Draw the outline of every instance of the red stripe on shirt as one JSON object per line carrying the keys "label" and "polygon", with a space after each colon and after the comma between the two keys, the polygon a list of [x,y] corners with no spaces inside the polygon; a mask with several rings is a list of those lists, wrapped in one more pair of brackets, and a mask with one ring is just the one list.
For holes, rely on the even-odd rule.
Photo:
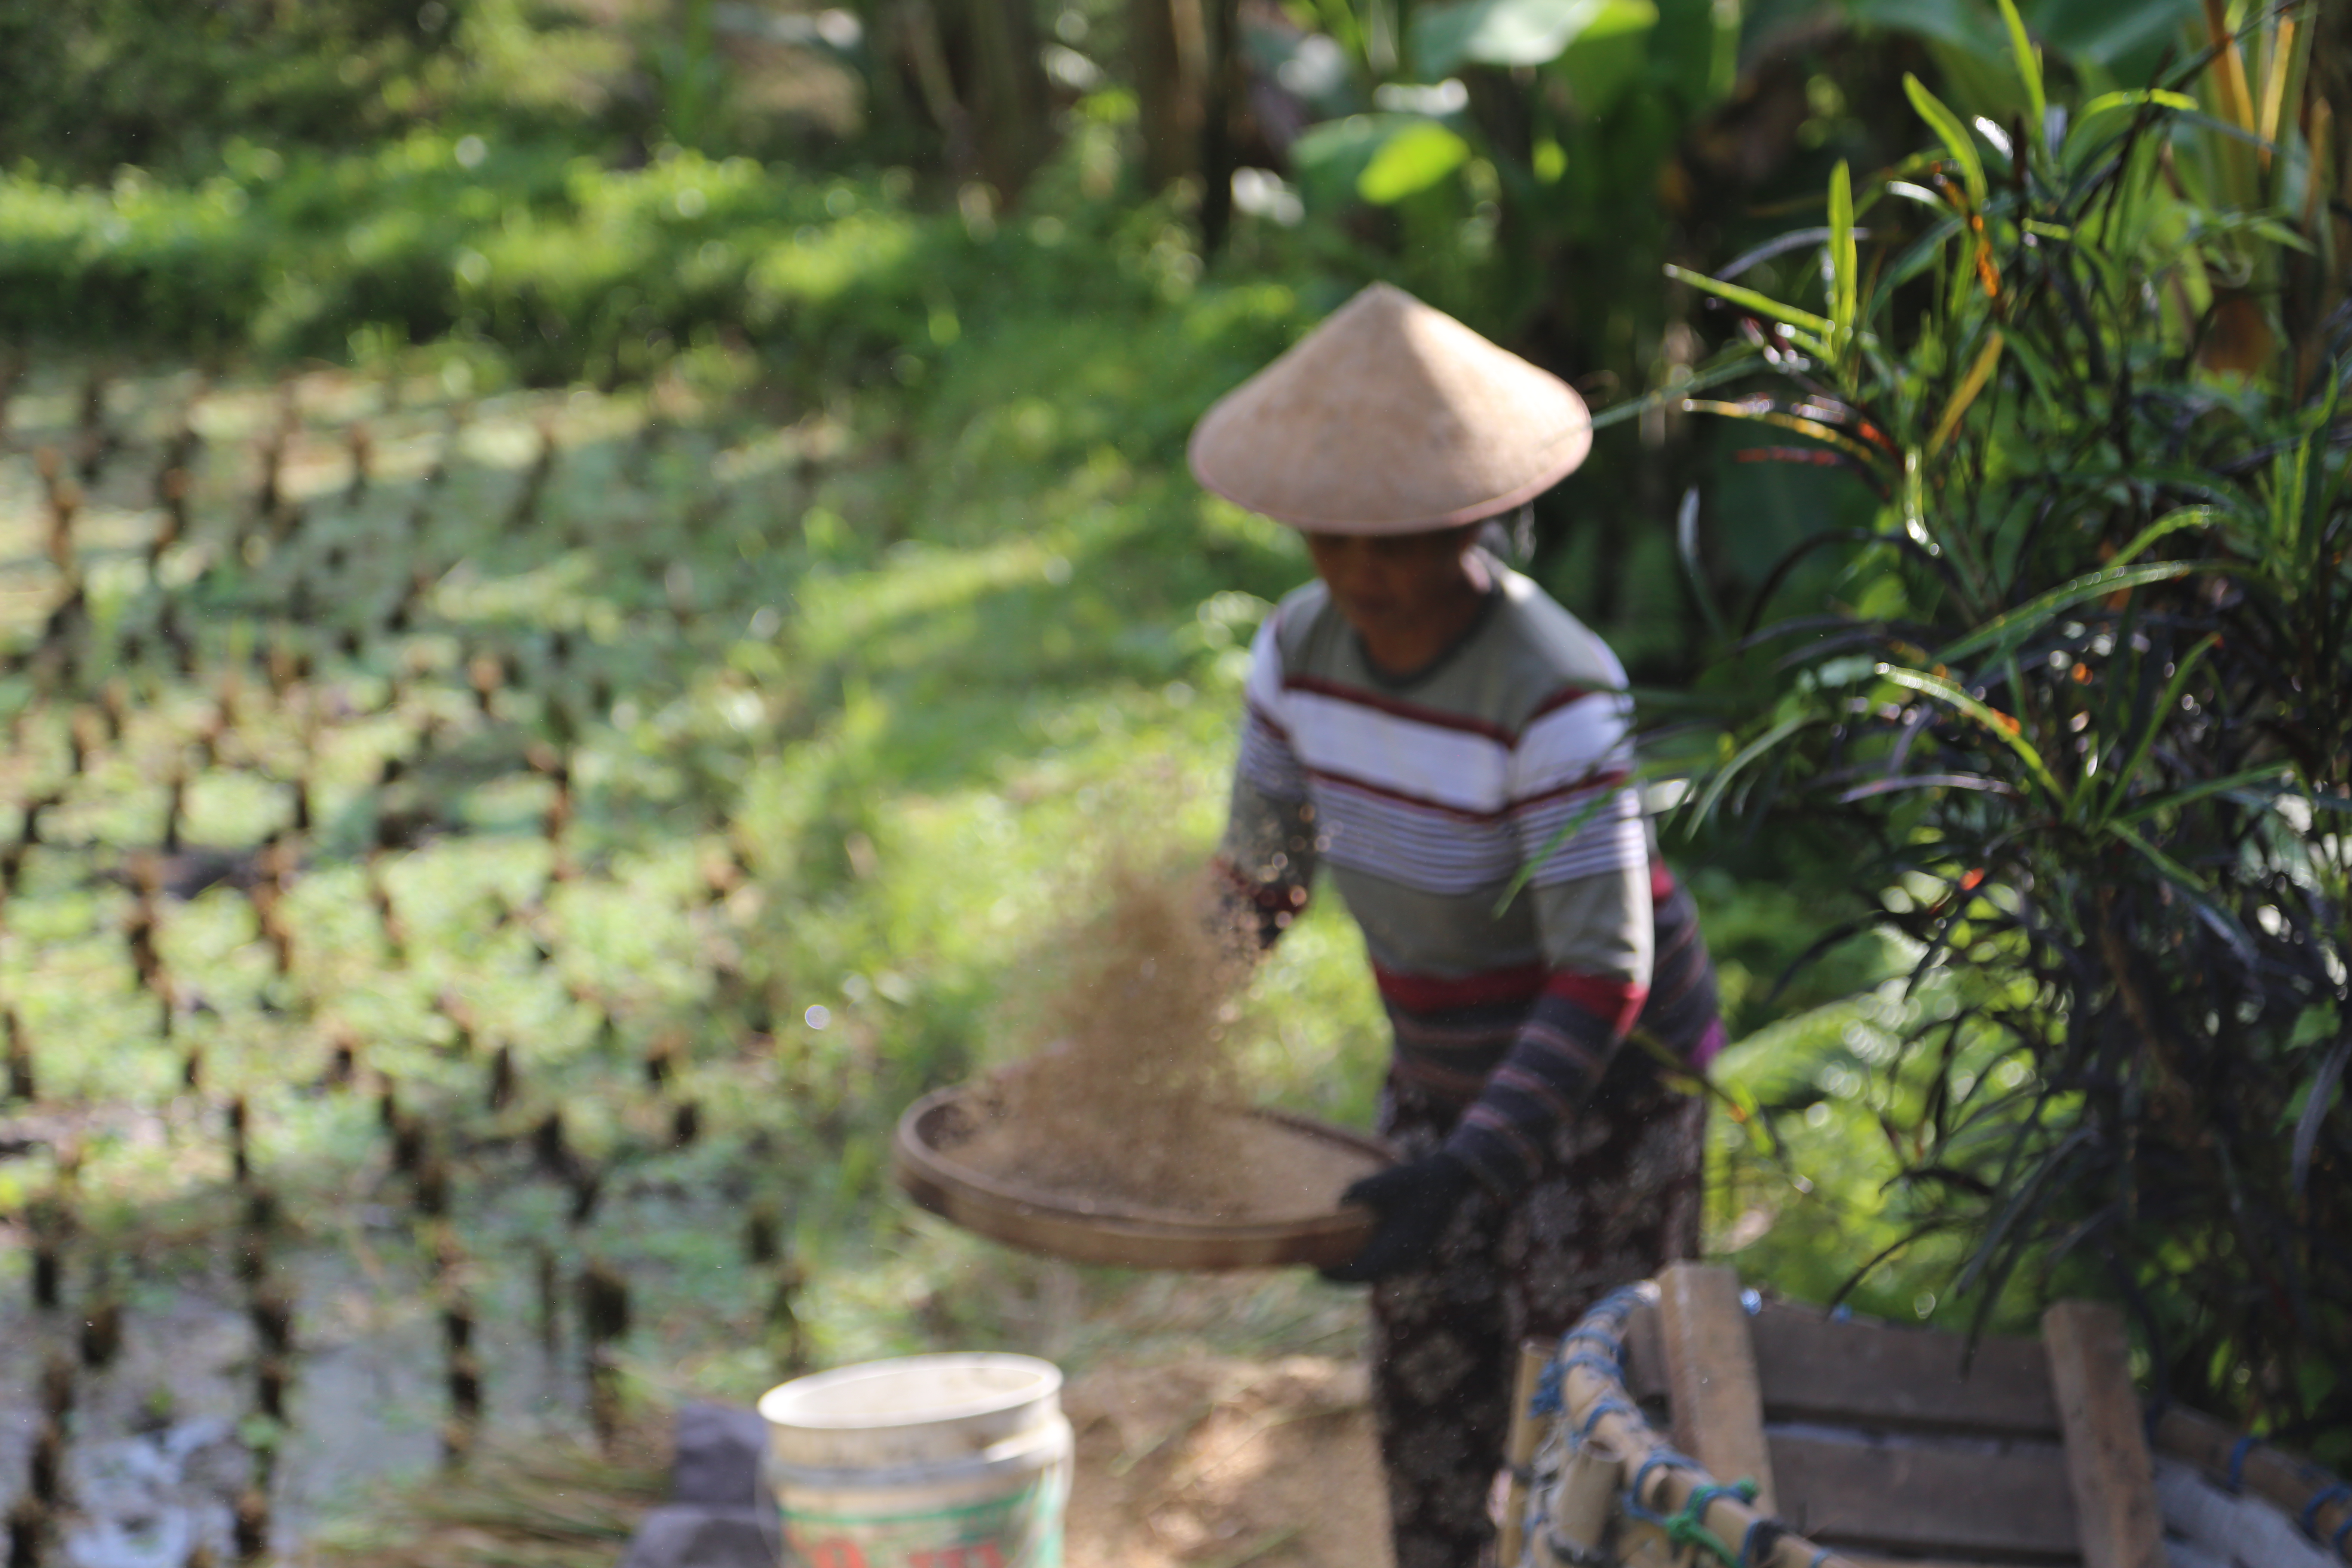
{"label": "red stripe on shirt", "polygon": [[1509,731],[1484,720],[1401,700],[1314,676],[1285,674],[1284,689],[1306,691],[1438,728],[1477,734],[1508,747],[1516,744],[1518,737]]}
{"label": "red stripe on shirt", "polygon": [[1291,739],[1286,729],[1266,713],[1263,708],[1253,702],[1244,704],[1251,716],[1286,745]]}
{"label": "red stripe on shirt", "polygon": [[1540,963],[1529,963],[1460,976],[1446,976],[1406,973],[1374,965],[1375,981],[1383,998],[1400,1008],[1417,1013],[1531,1002],[1545,987],[1546,967]]}
{"label": "red stripe on shirt", "polygon": [[1518,811],[1529,806],[1544,804],[1576,793],[1621,786],[1631,777],[1628,770],[1617,769],[1588,773],[1578,779],[1533,795],[1519,797],[1508,803],[1506,811]]}
{"label": "red stripe on shirt", "polygon": [[1541,988],[1545,994],[1564,1000],[1607,1023],[1613,1036],[1622,1036],[1629,1031],[1646,1000],[1646,988],[1619,978],[1562,971],[1552,972]]}
{"label": "red stripe on shirt", "polygon": [[1492,825],[1503,819],[1510,808],[1486,811],[1448,804],[1361,778],[1301,765],[1303,773],[1311,780],[1371,795],[1466,823]]}
{"label": "red stripe on shirt", "polygon": [[1543,700],[1528,715],[1527,723],[1530,726],[1538,719],[1591,696],[1604,694],[1592,689],[1570,686],[1563,688]]}

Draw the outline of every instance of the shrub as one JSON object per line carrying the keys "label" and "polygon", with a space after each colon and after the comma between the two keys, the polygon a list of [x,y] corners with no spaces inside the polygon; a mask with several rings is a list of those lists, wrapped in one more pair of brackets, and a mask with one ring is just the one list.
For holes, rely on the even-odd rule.
{"label": "shrub", "polygon": [[[1881,502],[1876,527],[1812,540],[1844,569],[1828,614],[1783,615],[1745,645],[1778,659],[1694,794],[1694,812],[1770,813],[1835,827],[1864,847],[1857,875],[1881,896],[1870,920],[1912,944],[1912,1005],[1897,1035],[1885,1130],[1900,1154],[1912,1236],[1961,1243],[1956,1287],[1981,1321],[2011,1284],[2098,1281],[2136,1312],[2158,1389],[2344,1454],[2352,1415],[2352,1111],[2339,1089],[2352,1044],[2347,1001],[2352,806],[2352,518],[2340,405],[2352,363],[2352,316],[2340,307],[2321,159],[2292,129],[2265,142],[2242,95],[2191,99],[2226,39],[2170,88],[2047,106],[2037,58],[2008,7],[2027,111],[2008,127],[1963,121],[1914,80],[1908,89],[1938,144],[1855,193],[1842,164],[1830,184],[1821,298],[1804,306],[1690,276],[1734,315],[1745,340],[1724,355],[1772,383],[1743,401],[1685,404],[1775,428],[1853,473]],[[2297,69],[2291,40],[2268,68]]]}

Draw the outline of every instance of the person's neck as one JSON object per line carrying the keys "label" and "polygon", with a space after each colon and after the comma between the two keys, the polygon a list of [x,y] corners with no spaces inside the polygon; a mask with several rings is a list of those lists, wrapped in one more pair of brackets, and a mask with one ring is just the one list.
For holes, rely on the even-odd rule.
{"label": "person's neck", "polygon": [[1384,629],[1376,634],[1358,628],[1364,655],[1376,673],[1389,679],[1408,679],[1424,670],[1452,648],[1478,621],[1496,585],[1491,574],[1474,554],[1465,554],[1445,596],[1430,612],[1407,627]]}

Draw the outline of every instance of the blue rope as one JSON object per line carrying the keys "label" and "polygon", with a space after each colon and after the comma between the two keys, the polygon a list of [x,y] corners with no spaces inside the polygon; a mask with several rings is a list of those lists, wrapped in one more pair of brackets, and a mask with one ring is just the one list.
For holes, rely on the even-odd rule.
{"label": "blue rope", "polygon": [[1694,1469],[1698,1468],[1695,1461],[1668,1447],[1661,1446],[1651,1452],[1637,1468],[1627,1490],[1634,1505],[1641,1505],[1642,1491],[1648,1474],[1654,1468]]}
{"label": "blue rope", "polygon": [[1529,1404],[1529,1414],[1538,1416],[1551,1416],[1561,1413],[1565,1407],[1563,1392],[1566,1365],[1559,1361],[1547,1363],[1540,1373],[1538,1385]]}
{"label": "blue rope", "polygon": [[1710,1484],[1696,1487],[1683,1506],[1672,1513],[1662,1513],[1641,1502],[1641,1489],[1652,1468],[1698,1469],[1694,1460],[1663,1447],[1652,1452],[1637,1469],[1622,1505],[1628,1517],[1658,1526],[1675,1545],[1706,1549],[1728,1568],[1743,1568],[1742,1559],[1707,1528],[1705,1521],[1706,1510],[1715,1501],[1727,1496],[1751,1502],[1758,1489],[1755,1481],[1746,1479],[1728,1484]]}
{"label": "blue rope", "polygon": [[1624,1286],[1612,1292],[1589,1310],[1580,1328],[1603,1318],[1612,1319],[1621,1323],[1643,1300],[1639,1286]]}
{"label": "blue rope", "polygon": [[2347,1544],[2352,1542],[2352,1516],[2348,1516],[2339,1525],[2331,1538],[2331,1547],[2340,1555],[2347,1554]]}
{"label": "blue rope", "polygon": [[1567,1357],[1554,1363],[1564,1376],[1567,1371],[1580,1366],[1613,1381],[1622,1376],[1622,1367],[1614,1358],[1587,1350]]}
{"label": "blue rope", "polygon": [[1577,1436],[1580,1442],[1590,1437],[1598,1421],[1602,1415],[1612,1413],[1626,1415],[1636,1415],[1640,1414],[1634,1406],[1625,1400],[1611,1396],[1596,1403],[1578,1429]]}
{"label": "blue rope", "polygon": [[1744,1502],[1752,1502],[1758,1491],[1757,1482],[1744,1479],[1728,1484],[1718,1483],[1695,1488],[1685,1506],[1685,1511],[1703,1520],[1706,1509],[1721,1498],[1731,1497]]}
{"label": "blue rope", "polygon": [[1568,1345],[1582,1341],[1596,1343],[1603,1347],[1605,1352],[1613,1358],[1622,1359],[1622,1342],[1619,1337],[1604,1329],[1580,1326],[1565,1334],[1560,1342],[1563,1351]]}
{"label": "blue rope", "polygon": [[[1762,1560],[1755,1555],[1759,1543],[1758,1539],[1759,1532],[1763,1535],[1762,1549],[1769,1552],[1786,1532],[1786,1527],[1775,1519],[1760,1517],[1751,1521],[1742,1539],[1738,1553],[1738,1563],[1744,1566]],[[1753,1501],[1754,1486],[1750,1482],[1748,1500]]]}
{"label": "blue rope", "polygon": [[2249,1435],[2239,1438],[2231,1449],[2227,1467],[2226,1488],[2232,1494],[2242,1492],[2243,1484],[2243,1465],[2250,1451],[2262,1441],[2256,1436]]}
{"label": "blue rope", "polygon": [[2338,1482],[2315,1493],[2305,1504],[2301,1516],[2301,1528],[2308,1535],[2317,1539],[2317,1516],[2320,1510],[2332,1503],[2352,1499],[2352,1484]]}

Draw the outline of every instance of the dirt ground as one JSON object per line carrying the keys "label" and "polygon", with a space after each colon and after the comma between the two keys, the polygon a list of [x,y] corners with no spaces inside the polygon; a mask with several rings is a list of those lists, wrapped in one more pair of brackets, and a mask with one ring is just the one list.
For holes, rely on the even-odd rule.
{"label": "dirt ground", "polygon": [[[1066,1384],[1062,1401],[1076,1434],[1076,1472],[1067,1523],[1066,1568],[1388,1568],[1391,1561],[1363,1366],[1355,1361],[1301,1355],[1266,1361],[1199,1356],[1145,1365],[1100,1366]],[[480,1454],[473,1465],[383,1490],[373,1511],[338,1523],[281,1561],[309,1568],[608,1568],[619,1562],[638,1518],[667,1493],[671,1412],[658,1406],[639,1411],[616,1455],[602,1459],[566,1443]]]}
{"label": "dirt ground", "polygon": [[1391,1560],[1365,1371],[1358,1363],[1297,1355],[1270,1362],[1201,1358],[1150,1367],[1105,1367],[1076,1379],[1064,1392],[1064,1406],[1077,1434],[1077,1469],[1068,1522],[1067,1568],[1386,1568]]}

